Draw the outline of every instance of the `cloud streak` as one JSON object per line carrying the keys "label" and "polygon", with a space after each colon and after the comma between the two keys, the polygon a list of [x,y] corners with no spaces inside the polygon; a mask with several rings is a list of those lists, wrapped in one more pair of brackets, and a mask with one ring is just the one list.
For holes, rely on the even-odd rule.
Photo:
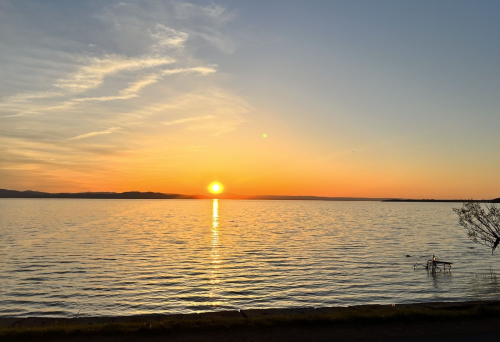
{"label": "cloud streak", "polygon": [[42,92],[38,92],[19,94],[15,95],[8,98],[10,101],[15,102],[23,102],[35,99],[41,99],[57,97],[64,95],[64,94],[60,92],[50,91],[40,91]]}
{"label": "cloud streak", "polygon": [[158,42],[153,46],[153,51],[160,52],[170,49],[183,49],[188,38],[190,34],[170,28],[158,23],[156,23],[154,31],[150,31],[151,36]]}
{"label": "cloud streak", "polygon": [[146,76],[138,81],[132,83],[126,88],[120,91],[119,95],[113,96],[94,97],[84,98],[80,98],[73,100],[73,103],[77,102],[100,101],[123,100],[133,98],[138,96],[139,91],[149,85],[156,83],[160,77],[155,74]]}
{"label": "cloud streak", "polygon": [[198,73],[202,75],[208,75],[212,73],[215,73],[216,71],[217,70],[212,67],[190,67],[192,68],[187,68],[169,69],[162,71],[161,75],[170,75],[184,73]]}
{"label": "cloud streak", "polygon": [[109,55],[102,58],[92,58],[90,65],[82,66],[77,72],[67,79],[64,79],[54,85],[72,93],[80,93],[97,87],[101,85],[105,77],[122,71],[133,70],[138,70],[160,66],[168,64],[174,63],[175,59],[168,57],[154,57],[128,58],[121,56],[113,55]]}
{"label": "cloud streak", "polygon": [[94,132],[92,132],[80,135],[67,139],[67,141],[83,139],[95,136],[100,135],[110,134],[115,132],[121,130],[121,127],[113,127],[106,130]]}
{"label": "cloud streak", "polygon": [[98,101],[102,101],[123,100],[133,98],[138,96],[138,92],[149,85],[156,83],[161,79],[161,75],[166,76],[185,73],[185,74],[194,73],[198,73],[204,76],[217,72],[214,68],[210,67],[194,67],[192,68],[184,68],[172,69],[164,70],[158,74],[151,74],[136,82],[131,83],[128,87],[120,91],[119,95],[113,96],[95,97],[83,98],[79,98],[72,101],[77,102]]}
{"label": "cloud streak", "polygon": [[187,118],[170,121],[168,121],[162,122],[163,125],[170,126],[175,125],[182,124],[195,121],[206,120],[214,118],[214,116],[212,115],[209,115],[205,116],[191,117]]}

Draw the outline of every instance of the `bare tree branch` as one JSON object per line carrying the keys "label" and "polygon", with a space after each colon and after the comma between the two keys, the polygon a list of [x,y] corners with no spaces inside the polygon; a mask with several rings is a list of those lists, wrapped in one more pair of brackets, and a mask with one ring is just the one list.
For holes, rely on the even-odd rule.
{"label": "bare tree branch", "polygon": [[500,210],[494,205],[485,205],[485,210],[480,203],[472,202],[464,203],[463,208],[453,208],[454,212],[458,215],[460,225],[466,229],[468,237],[474,242],[485,245],[492,248],[492,254],[499,244],[500,242]]}

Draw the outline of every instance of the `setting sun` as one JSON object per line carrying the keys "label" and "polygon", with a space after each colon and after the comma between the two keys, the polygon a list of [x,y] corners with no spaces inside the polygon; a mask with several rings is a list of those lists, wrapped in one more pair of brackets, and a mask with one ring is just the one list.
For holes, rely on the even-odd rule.
{"label": "setting sun", "polygon": [[209,192],[213,194],[217,194],[222,193],[223,189],[223,185],[221,183],[217,182],[214,182],[210,184],[208,188]]}

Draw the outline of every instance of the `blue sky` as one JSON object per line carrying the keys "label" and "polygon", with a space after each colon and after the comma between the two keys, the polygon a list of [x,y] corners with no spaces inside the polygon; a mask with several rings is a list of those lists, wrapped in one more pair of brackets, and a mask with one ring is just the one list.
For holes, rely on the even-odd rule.
{"label": "blue sky", "polygon": [[489,198],[500,196],[498,145],[500,72],[500,45],[499,2],[493,1],[40,1],[0,1],[0,187],[19,190],[74,191],[118,191],[133,190],[198,193],[212,180],[222,181],[231,192],[254,194],[295,194],[336,196]]}

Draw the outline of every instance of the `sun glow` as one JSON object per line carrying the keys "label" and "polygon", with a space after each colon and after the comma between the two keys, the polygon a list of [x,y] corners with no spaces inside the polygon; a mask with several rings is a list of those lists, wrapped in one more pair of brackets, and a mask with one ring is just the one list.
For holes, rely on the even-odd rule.
{"label": "sun glow", "polygon": [[209,192],[213,194],[218,194],[222,193],[223,189],[223,185],[221,183],[217,182],[214,182],[210,184],[208,188]]}

